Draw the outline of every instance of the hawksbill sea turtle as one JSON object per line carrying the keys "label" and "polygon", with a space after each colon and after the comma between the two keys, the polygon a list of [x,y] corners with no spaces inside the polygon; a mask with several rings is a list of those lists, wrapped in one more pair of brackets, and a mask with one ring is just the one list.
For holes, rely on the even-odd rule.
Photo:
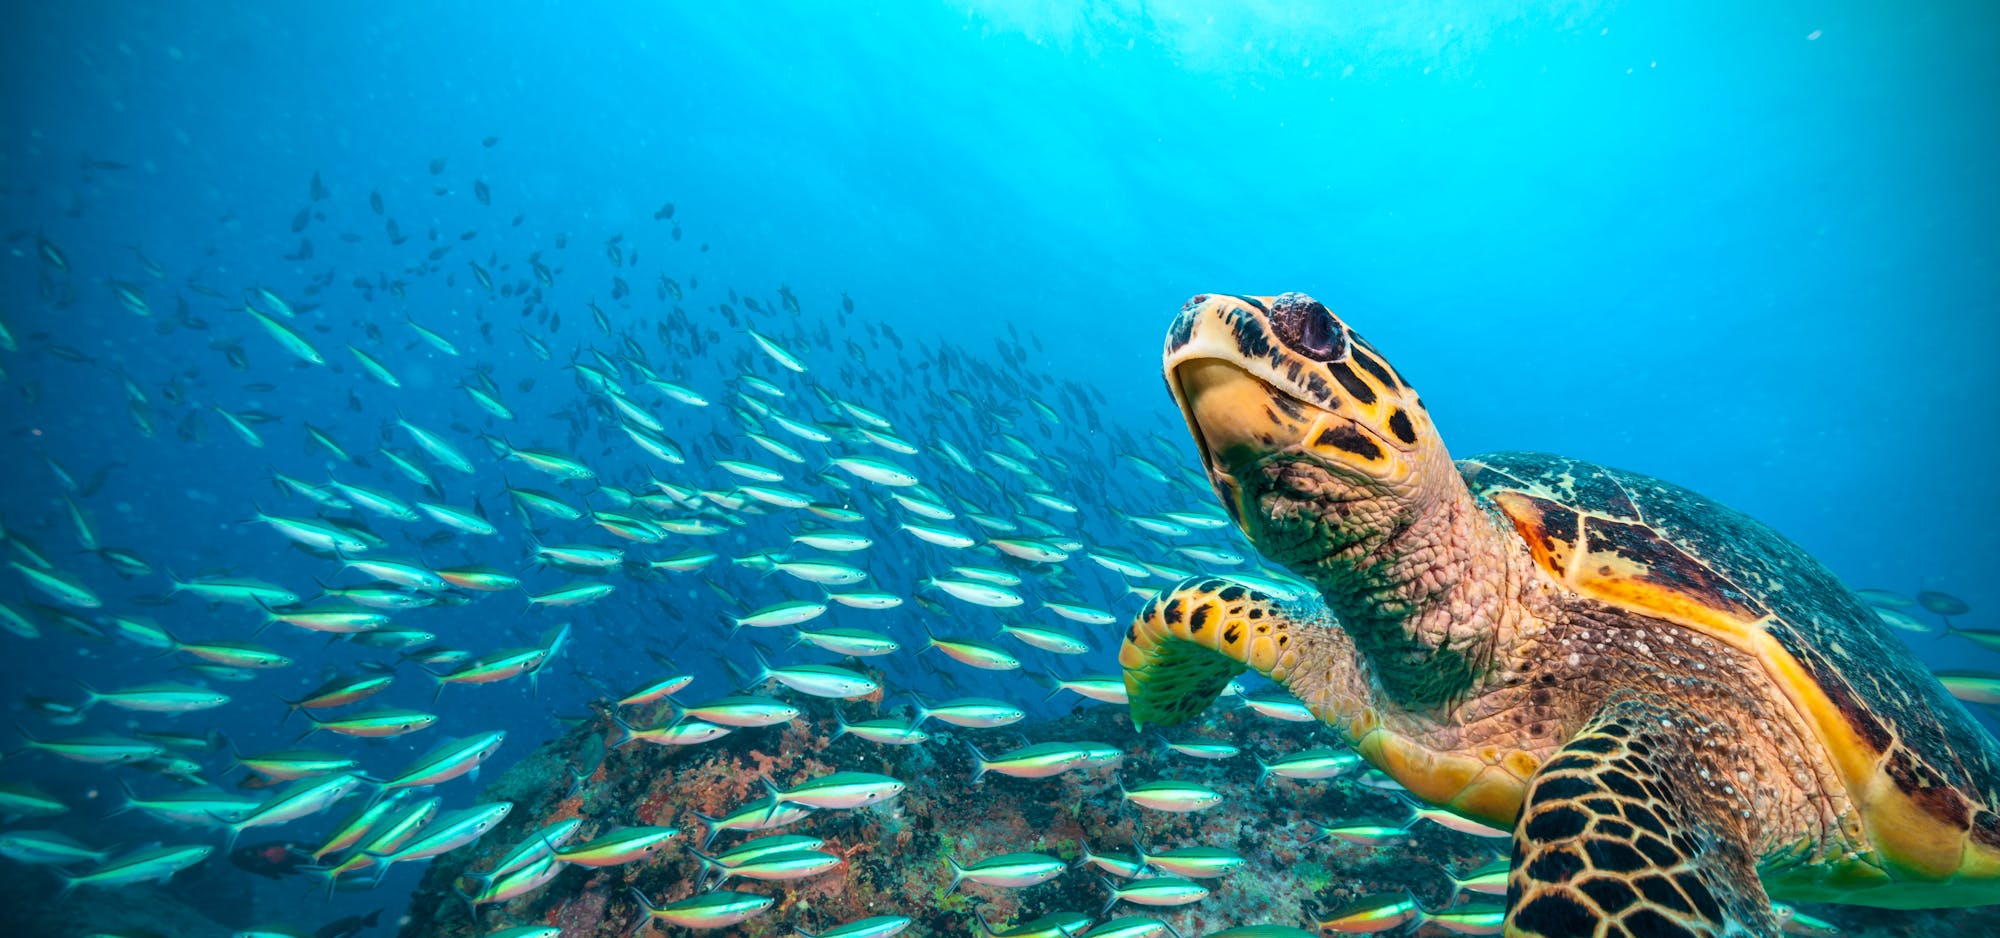
{"label": "hawksbill sea turtle", "polygon": [[[1775,934],[1774,899],[1913,908],[2000,903],[2000,748],[1854,593],[1792,541],[1745,515],[1673,484],[1560,456],[1512,451],[1452,462],[1419,396],[1376,350],[1319,302],[1296,292],[1274,297],[1200,295],[1184,306],[1168,335],[1163,367],[1217,494],[1258,551],[1312,584],[1317,595],[1283,598],[1219,576],[1191,578],[1151,600],[1128,629],[1120,654],[1135,724],[1167,726],[1195,716],[1247,667],[1281,683],[1374,764],[1425,801],[1514,832],[1506,932],[1522,936]],[[1554,404],[1562,389],[1516,389]]]}

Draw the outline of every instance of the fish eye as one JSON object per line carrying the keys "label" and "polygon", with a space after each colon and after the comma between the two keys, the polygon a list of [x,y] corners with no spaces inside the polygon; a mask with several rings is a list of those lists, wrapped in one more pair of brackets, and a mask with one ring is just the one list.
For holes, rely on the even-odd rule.
{"label": "fish eye", "polygon": [[1328,309],[1313,298],[1301,293],[1286,293],[1277,297],[1269,308],[1270,331],[1281,342],[1293,351],[1317,362],[1330,362],[1344,358],[1347,352],[1347,342],[1344,330]]}

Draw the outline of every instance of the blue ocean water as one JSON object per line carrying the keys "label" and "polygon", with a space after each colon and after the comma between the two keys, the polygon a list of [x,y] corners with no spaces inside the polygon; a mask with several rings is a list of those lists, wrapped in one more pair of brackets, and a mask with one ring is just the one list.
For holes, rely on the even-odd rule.
{"label": "blue ocean water", "polygon": [[[520,571],[531,549],[502,485],[533,486],[601,510],[613,502],[495,458],[479,435],[569,452],[630,491],[656,478],[728,491],[725,457],[816,475],[832,450],[788,468],[748,441],[732,409],[745,373],[788,389],[780,411],[843,421],[809,386],[889,416],[927,481],[951,474],[932,440],[949,439],[977,459],[1007,432],[1042,456],[1027,480],[985,461],[952,498],[1011,516],[1038,484],[1081,510],[1040,514],[1092,548],[1154,549],[1123,516],[1209,506],[1183,425],[1159,380],[1160,335],[1192,294],[1309,292],[1365,333],[1421,392],[1454,455],[1520,448],[1563,453],[1680,482],[1773,524],[1857,586],[1962,596],[1977,627],[2000,602],[1994,349],[2000,349],[1995,26],[1988,4],[1403,4],[918,2],[874,4],[74,4],[10,8],[0,45],[8,102],[0,114],[0,321],[6,325],[4,527],[103,595],[102,613],[149,614],[182,638],[248,640],[261,612],[162,596],[166,573],[254,575],[308,595],[339,566],[294,550],[254,512],[312,517],[312,503],[272,487],[271,472],[426,495],[372,452],[380,445],[422,457],[396,415],[446,435],[478,468],[465,476],[428,462],[449,505],[484,507],[502,533],[420,542],[440,526],[371,521],[399,555]],[[499,769],[553,735],[592,698],[650,676],[646,648],[666,648],[711,691],[731,684],[720,617],[818,590],[728,559],[785,545],[797,515],[773,512],[717,538],[626,546],[635,559],[701,545],[723,556],[704,574],[622,578],[600,604],[525,612],[519,592],[395,617],[476,653],[527,643],[569,621],[571,646],[537,683],[446,688],[437,707],[449,734],[508,729]],[[41,639],[8,638],[0,673],[17,721],[37,735],[61,735],[22,701],[168,678],[152,651],[43,623]],[[135,724],[219,729],[244,751],[287,747],[303,722],[274,702],[318,685],[323,667],[388,657],[277,626],[256,638],[299,660],[293,668],[219,686],[239,699],[219,711]],[[571,363],[627,354],[622,335],[661,373],[712,400],[700,410],[641,393],[689,457],[677,467],[640,454]],[[896,528],[908,515],[878,514],[864,566],[893,593],[963,561]],[[4,772],[111,804],[120,780],[157,792],[158,778],[10,755]],[[913,650],[927,621],[984,637],[1002,617],[961,603],[941,618],[906,605],[892,614],[835,610],[840,623],[894,629]],[[300,364],[240,310],[259,285],[289,300],[326,366]],[[1034,599],[1072,596],[1128,617],[1139,601],[1110,570],[1074,562]],[[154,572],[127,580],[81,548],[63,496],[85,509],[102,544],[132,550]],[[1917,654],[1938,667],[2000,668],[1993,653],[1951,637],[1911,635]],[[948,695],[950,671],[933,652],[897,659],[895,689]],[[417,870],[328,905],[329,915],[398,907]],[[387,771],[437,740],[419,737],[346,747]],[[481,370],[518,417],[494,420],[456,386]],[[780,338],[811,370],[793,375],[745,338],[746,325]],[[1024,656],[1072,673],[1115,670],[1115,631],[1083,662]],[[326,430],[369,463],[341,466],[307,444],[303,424]],[[425,708],[430,685],[408,665],[382,703]],[[250,448],[212,409],[275,415]],[[600,530],[541,520],[550,542],[618,543]],[[10,570],[0,593],[11,606],[48,602]],[[377,355],[402,387],[369,379],[345,345]],[[450,337],[456,358],[418,341],[405,316]],[[993,686],[1029,704],[1044,692],[1023,674]],[[136,284],[152,315],[121,308],[115,283]],[[125,717],[97,709],[85,729],[123,733]],[[226,867],[199,873],[216,892],[243,888]],[[705,337],[661,333],[676,307]],[[1122,454],[1162,467],[1172,486],[1145,478]],[[533,570],[536,591],[580,577]],[[106,843],[174,836],[120,828]]]}

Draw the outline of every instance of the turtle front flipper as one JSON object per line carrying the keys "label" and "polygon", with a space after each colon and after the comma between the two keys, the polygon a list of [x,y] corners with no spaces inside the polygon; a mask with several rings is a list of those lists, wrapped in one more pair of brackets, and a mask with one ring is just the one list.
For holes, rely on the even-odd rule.
{"label": "turtle front flipper", "polygon": [[[1119,655],[1135,727],[1179,724],[1203,712],[1220,694],[1232,678],[1249,668],[1286,684],[1297,661],[1312,659],[1326,664],[1352,656],[1325,655],[1326,648],[1301,656],[1302,648],[1347,640],[1317,597],[1288,601],[1222,577],[1191,577],[1149,601],[1129,627]],[[1292,688],[1309,706],[1316,701]]]}
{"label": "turtle front flipper", "polygon": [[1517,828],[1508,895],[1507,935],[1552,938],[1593,935],[1711,936],[1777,933],[1778,927],[1747,842],[1748,820],[1724,808],[1712,794],[1718,774],[1700,756],[1690,714],[1636,697],[1607,704],[1532,780]]}

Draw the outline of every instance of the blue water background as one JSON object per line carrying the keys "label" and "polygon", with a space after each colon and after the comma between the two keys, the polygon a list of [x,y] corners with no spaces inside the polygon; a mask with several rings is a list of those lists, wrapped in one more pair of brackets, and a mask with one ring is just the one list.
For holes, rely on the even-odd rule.
{"label": "blue water background", "polygon": [[[1565,453],[1681,482],[1772,523],[1858,586],[1947,589],[1972,603],[1968,625],[1994,625],[2000,378],[2000,302],[1996,7],[1975,3],[1545,4],[1090,4],[912,3],[61,4],[10,8],[1,34],[0,315],[24,346],[4,364],[5,526],[63,554],[74,544],[43,452],[80,475],[124,461],[88,505],[106,540],[183,575],[226,568],[303,588],[328,569],[240,519],[279,503],[266,469],[323,476],[324,459],[302,449],[301,419],[365,450],[397,407],[426,427],[485,423],[455,385],[473,359],[489,363],[522,417],[506,433],[518,444],[563,446],[567,430],[547,415],[583,397],[559,363],[595,333],[583,304],[595,299],[654,353],[655,274],[702,283],[682,305],[704,323],[727,289],[768,299],[787,284],[812,322],[830,317],[844,294],[916,349],[948,340],[999,366],[994,347],[1018,331],[1033,370],[1094,386],[1103,425],[1183,441],[1156,358],[1164,322],[1189,294],[1307,291],[1350,320],[1419,388],[1454,454],[1520,447]],[[526,753],[595,692],[573,669],[620,687],[644,676],[636,650],[680,641],[683,658],[727,653],[711,628],[722,603],[691,580],[638,586],[577,615],[520,614],[517,594],[401,618],[482,650],[523,642],[558,620],[578,625],[571,656],[530,700],[519,685],[446,690],[448,733],[511,729],[497,768]],[[115,374],[34,350],[66,343],[155,387],[180,371],[200,402],[283,415],[252,451],[210,415],[201,443],[136,437]],[[11,694],[71,695],[68,676],[112,686],[161,676],[132,648],[51,635],[31,644],[8,638],[0,678]],[[232,295],[259,283],[292,297],[328,269],[312,336],[339,370],[298,368],[254,327],[178,285],[192,277]],[[479,292],[464,262],[495,259],[516,282],[537,249],[563,267],[546,300],[563,318],[556,363],[537,361],[515,336],[521,302]],[[405,312],[459,340],[465,359],[392,347],[400,393],[366,381],[340,348],[368,321],[397,336]],[[226,689],[243,699],[208,719],[248,749],[280,746],[270,698],[318,682],[305,666]],[[115,305],[107,277],[142,282],[163,313],[178,291],[217,329],[162,335]],[[783,377],[737,337],[722,355],[673,363],[718,402],[743,371]],[[446,477],[450,501],[504,513],[498,475],[471,434],[453,435],[481,474]],[[152,612],[193,637],[241,637],[255,616],[183,603]],[[1087,491],[1090,540],[1135,542],[1110,512],[1181,508]],[[36,231],[68,253],[76,302],[59,311],[41,290]],[[899,586],[935,566],[936,551],[885,538],[870,563]],[[640,255],[629,303],[610,303],[603,242],[620,233]],[[289,227],[316,171],[330,190],[306,262]],[[1918,652],[1938,666],[1998,667],[2000,659],[1954,639],[1915,639]],[[90,557],[68,563],[117,602],[160,591],[162,579],[120,583]],[[926,400],[852,394],[919,439]],[[512,569],[527,548],[509,532],[461,556]],[[430,228],[455,249],[436,274],[407,276]],[[436,736],[359,749],[378,771],[397,765]],[[333,909],[396,906],[415,870]],[[366,198],[374,190],[414,242],[391,251]],[[103,784],[108,774],[10,758],[10,770]],[[1137,602],[1089,568],[1079,576],[1122,616]],[[242,337],[253,366],[234,373],[207,342]],[[278,628],[266,637],[315,665],[319,641]],[[834,337],[866,344],[874,370],[895,371],[896,351],[860,332]],[[1119,440],[1107,432],[1063,454],[1103,462]],[[386,702],[417,706],[428,691],[408,673]],[[380,463],[357,480],[417,494]],[[349,283],[408,278],[404,301]],[[724,554],[780,546],[771,525]],[[131,244],[167,268],[165,282],[144,276]],[[1025,678],[1002,687],[1027,701],[1042,692]],[[652,214],[670,200],[683,239]],[[749,606],[773,598],[736,576]],[[85,171],[83,156],[131,168]]]}

